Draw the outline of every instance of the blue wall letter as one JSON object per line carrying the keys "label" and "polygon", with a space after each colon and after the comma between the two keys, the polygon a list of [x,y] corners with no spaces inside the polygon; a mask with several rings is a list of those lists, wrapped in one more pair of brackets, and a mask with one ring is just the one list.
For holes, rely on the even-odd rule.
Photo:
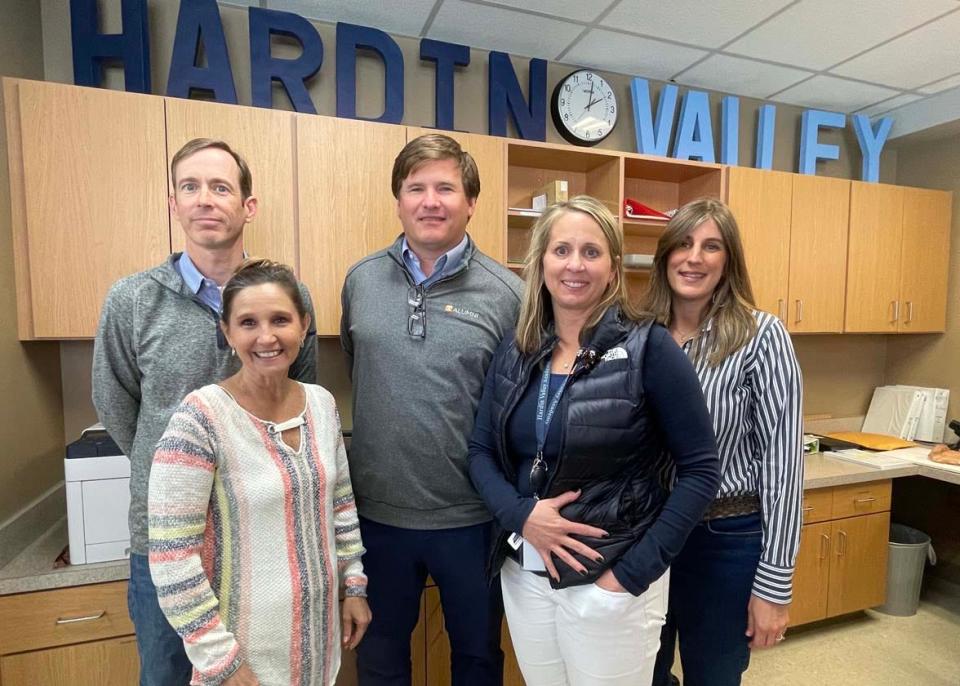
{"label": "blue wall letter", "polygon": [[715,162],[715,156],[709,98],[707,92],[691,91],[686,92],[682,102],[680,118],[680,126],[674,148],[674,157],[678,159],[691,159],[696,158],[705,162]]}
{"label": "blue wall letter", "polygon": [[124,66],[124,86],[126,91],[150,93],[151,89],[148,20],[146,0],[122,0],[122,32],[118,34],[99,34],[98,29],[98,17],[97,0],[70,0],[74,79],[75,85],[99,87],[102,81],[102,62],[106,60],[121,60]]}
{"label": "blue wall letter", "polygon": [[772,164],[774,147],[776,112],[776,105],[766,104],[760,107],[758,111],[757,134],[757,142],[755,160],[755,168],[768,170],[772,169]]}
{"label": "blue wall letter", "polygon": [[[248,11],[251,69],[252,102],[254,106],[272,108],[272,83],[274,79],[280,81],[296,111],[317,114],[304,82],[318,72],[323,62],[323,47],[321,37],[313,25],[302,17],[293,13],[250,7]],[[280,59],[271,56],[271,37],[275,34],[283,35],[298,41],[303,52],[295,59]]]}
{"label": "blue wall letter", "polygon": [[721,99],[722,107],[722,127],[720,160],[722,164],[733,165],[738,165],[739,155],[739,98],[732,96],[726,96]]}
{"label": "blue wall letter", "polygon": [[[228,104],[237,104],[237,97],[225,38],[216,0],[184,0],[180,6],[167,87],[167,95],[176,97],[189,98],[192,90],[196,89],[212,91],[216,101]],[[204,47],[208,68],[197,67],[196,62],[201,42]]]}
{"label": "blue wall letter", "polygon": [[546,80],[547,62],[542,59],[531,59],[529,63],[529,108],[525,99],[510,58],[506,53],[491,51],[489,55],[488,131],[490,135],[507,136],[507,110],[509,110],[518,133],[522,139],[544,141],[546,137]]}
{"label": "blue wall letter", "polygon": [[820,127],[845,128],[845,115],[841,113],[813,110],[805,110],[802,115],[799,172],[803,174],[816,174],[816,159],[839,159],[839,146],[831,144],[820,144],[817,139]]}
{"label": "blue wall letter", "polygon": [[893,124],[893,118],[885,117],[879,121],[876,131],[873,130],[868,117],[863,115],[853,115],[853,124],[862,155],[862,164],[861,177],[863,181],[875,182],[879,181],[879,161],[881,152]]}
{"label": "blue wall letter", "polygon": [[426,61],[434,61],[436,65],[435,90],[435,126],[440,129],[455,130],[454,121],[454,73],[456,65],[465,66],[470,63],[470,50],[468,46],[427,39],[422,39],[420,46],[420,59]]}
{"label": "blue wall letter", "polygon": [[661,91],[655,121],[653,119],[649,83],[646,79],[634,78],[631,82],[631,96],[633,107],[637,152],[667,157],[672,129],[678,91],[677,85],[665,84]]}
{"label": "blue wall letter", "polygon": [[398,124],[402,122],[404,110],[404,60],[400,48],[390,36],[381,30],[339,22],[336,27],[336,56],[337,116],[359,119],[364,119],[356,115],[356,58],[357,50],[362,49],[373,51],[383,60],[385,68],[385,107],[382,116],[368,120],[381,122]]}

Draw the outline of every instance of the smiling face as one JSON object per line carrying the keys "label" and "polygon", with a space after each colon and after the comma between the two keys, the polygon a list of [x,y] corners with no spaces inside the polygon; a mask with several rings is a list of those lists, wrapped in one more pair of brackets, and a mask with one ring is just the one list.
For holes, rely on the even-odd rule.
{"label": "smiling face", "polygon": [[240,170],[234,158],[225,151],[215,148],[205,148],[181,160],[175,170],[175,188],[169,200],[171,213],[184,229],[188,249],[215,250],[229,249],[240,241],[245,224],[253,219],[257,209],[257,199],[252,196],[243,199],[240,187]]}
{"label": "smiling face", "polygon": [[681,300],[694,304],[706,306],[723,276],[727,260],[727,252],[722,235],[714,220],[708,218],[689,231],[678,246],[669,255],[667,261],[667,279],[675,300]]}
{"label": "smiling face", "polygon": [[607,240],[600,226],[591,216],[579,211],[565,211],[554,223],[550,230],[549,239],[542,260],[544,284],[550,294],[555,315],[560,310],[587,316],[597,307],[615,276],[615,266]]}
{"label": "smiling face", "polygon": [[302,342],[309,328],[309,314],[301,318],[292,299],[280,285],[273,283],[265,283],[244,288],[236,293],[230,308],[229,320],[222,325],[226,338],[242,362],[245,371],[266,375],[286,376],[289,369],[299,354]]}
{"label": "smiling face", "polygon": [[468,199],[465,193],[458,163],[455,159],[440,159],[426,162],[412,171],[402,182],[397,198],[397,210],[407,241],[411,248],[420,258],[435,259],[456,246],[464,237],[468,221],[474,212],[476,199]]}

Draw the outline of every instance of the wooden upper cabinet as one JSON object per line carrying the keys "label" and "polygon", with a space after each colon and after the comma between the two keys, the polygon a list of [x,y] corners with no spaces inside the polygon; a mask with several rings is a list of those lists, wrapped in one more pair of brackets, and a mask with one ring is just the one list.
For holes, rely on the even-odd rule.
{"label": "wooden upper cabinet", "polygon": [[904,189],[898,186],[855,181],[851,183],[846,297],[845,332],[895,332],[901,315],[899,299]]}
{"label": "wooden upper cabinet", "polygon": [[481,251],[499,262],[506,262],[506,228],[505,224],[506,210],[506,179],[505,144],[502,138],[483,135],[409,127],[407,131],[407,143],[422,134],[441,133],[455,139],[474,159],[478,168],[481,184],[481,191],[474,214],[471,218],[467,228],[469,234]]}
{"label": "wooden upper cabinet", "polygon": [[898,331],[905,332],[933,332],[944,331],[946,327],[946,304],[949,261],[952,196],[950,192],[913,188],[903,188],[903,244],[901,252],[900,279],[900,295],[902,307]]}
{"label": "wooden upper cabinet", "polygon": [[736,166],[728,169],[728,202],[740,229],[748,271],[758,309],[772,313],[786,322],[786,305],[788,297],[788,278],[790,262],[790,244],[793,174],[769,171]]}
{"label": "wooden upper cabinet", "polygon": [[9,151],[13,193],[14,240],[21,338],[91,338],[95,333],[102,303],[110,286],[121,277],[157,265],[169,254],[169,225],[166,195],[163,99],[151,96],[33,81],[5,82]]}
{"label": "wooden upper cabinet", "polygon": [[[297,190],[294,172],[293,112],[289,112],[170,98],[165,98],[167,134],[167,169],[174,154],[189,140],[201,137],[223,140],[245,159],[251,171],[254,196],[258,198],[258,212],[244,230],[244,247],[249,256],[269,258],[297,268],[295,232]],[[171,222],[171,243],[174,251],[182,251],[184,244],[183,231],[174,217]]]}
{"label": "wooden upper cabinet", "polygon": [[790,332],[815,333],[842,332],[844,323],[844,300],[847,253],[847,234],[849,213],[850,181],[846,180],[808,175],[794,175],[791,217],[788,322]]}
{"label": "wooden upper cabinet", "polygon": [[406,142],[405,127],[320,116],[296,114],[299,225],[300,229],[299,254],[301,279],[306,283],[314,299],[318,336],[339,334],[340,294],[347,269],[365,256],[390,245],[402,230],[397,215],[397,205],[391,191],[391,176],[394,159]]}

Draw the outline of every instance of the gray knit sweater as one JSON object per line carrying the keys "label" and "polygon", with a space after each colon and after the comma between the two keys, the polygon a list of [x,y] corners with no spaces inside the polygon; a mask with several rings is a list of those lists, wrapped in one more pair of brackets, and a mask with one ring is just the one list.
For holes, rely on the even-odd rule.
{"label": "gray knit sweater", "polygon": [[492,518],[470,482],[466,463],[467,447],[490,359],[504,334],[516,325],[522,282],[512,272],[479,251],[470,240],[459,268],[425,289],[426,325],[424,338],[408,334],[408,320],[414,308],[408,301],[415,288],[401,257],[401,237],[389,248],[370,255],[349,269],[342,294],[341,342],[350,362],[353,386],[353,433],[350,455],[351,476],[360,515],[384,524],[411,529],[435,529],[474,525]]}
{"label": "gray knit sweater", "polygon": [[[174,411],[189,392],[232,375],[239,369],[239,362],[225,345],[218,347],[218,316],[189,290],[176,268],[177,252],[161,266],[123,278],[112,286],[104,303],[94,347],[92,379],[94,404],[100,421],[131,461],[129,525],[131,534],[131,553],[147,555],[147,500],[150,471],[154,450]],[[316,381],[316,337],[309,334],[306,344],[289,372],[291,377],[310,384]],[[300,285],[313,322],[313,309],[307,289]]]}

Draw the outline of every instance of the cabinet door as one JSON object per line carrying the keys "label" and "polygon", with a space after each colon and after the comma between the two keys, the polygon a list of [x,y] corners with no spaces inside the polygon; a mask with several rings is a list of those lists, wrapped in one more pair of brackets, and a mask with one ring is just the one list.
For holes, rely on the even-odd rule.
{"label": "cabinet door", "polygon": [[728,203],[739,225],[746,260],[757,308],[772,313],[785,321],[790,257],[791,204],[793,179],[791,174],[730,166],[728,181]]}
{"label": "cabinet door", "polygon": [[4,656],[0,660],[0,670],[3,686],[34,686],[38,684],[80,686],[126,686],[137,683],[139,676],[139,660],[134,636],[119,638]]}
{"label": "cabinet door", "polygon": [[[500,262],[506,262],[506,179],[505,144],[502,138],[483,135],[445,131],[440,132],[456,140],[474,159],[478,168],[481,184],[481,193],[477,201],[475,212],[468,225],[468,232],[479,248],[490,257]],[[407,142],[421,135],[438,132],[434,130],[408,127]]]}
{"label": "cabinet door", "polygon": [[948,192],[904,187],[903,226],[903,247],[901,251],[901,268],[900,295],[903,308],[901,314],[899,331],[904,332],[941,332],[945,330],[946,305],[950,240],[952,194]]}
{"label": "cabinet door", "polygon": [[795,626],[825,618],[827,613],[828,589],[831,553],[831,523],[826,522],[803,526],[797,559],[793,585],[793,599],[789,609],[790,625]]}
{"label": "cabinet door", "polygon": [[[269,258],[289,265],[296,269],[295,228],[296,193],[293,157],[293,113],[259,108],[235,106],[165,97],[167,137],[167,169],[174,154],[189,140],[201,137],[219,139],[226,142],[245,159],[251,171],[254,195],[259,199],[258,213],[244,231],[244,247],[249,256]],[[182,251],[185,244],[182,229],[174,218],[171,222],[171,243],[173,251]]]}
{"label": "cabinet door", "polygon": [[14,202],[22,208],[26,235],[14,243],[24,251],[18,254],[18,287],[29,288],[30,323],[20,334],[25,338],[93,338],[103,300],[109,288],[117,279],[160,263],[169,254],[169,224],[165,193],[164,100],[152,96],[21,80],[17,85],[20,150],[10,150],[11,156],[19,156],[10,169],[23,174],[14,186],[22,189],[22,197]]}
{"label": "cabinet door", "polygon": [[833,521],[831,530],[832,552],[827,617],[860,610],[882,604],[885,599],[890,512],[883,512],[875,514]]}
{"label": "cabinet door", "polygon": [[402,230],[396,214],[396,202],[391,193],[391,175],[394,159],[405,143],[405,127],[310,115],[295,115],[298,146],[297,166],[299,191],[298,198],[300,238],[299,245],[300,274],[313,296],[319,336],[339,334],[340,294],[347,270],[364,256],[388,246]]}
{"label": "cabinet door", "polygon": [[846,274],[850,181],[806,175],[794,175],[791,217],[788,322],[788,331],[807,333],[842,332],[844,320],[844,298]]}
{"label": "cabinet door", "polygon": [[897,331],[900,315],[900,267],[902,238],[903,188],[896,186],[856,181],[851,184],[846,296],[845,331],[860,333]]}

